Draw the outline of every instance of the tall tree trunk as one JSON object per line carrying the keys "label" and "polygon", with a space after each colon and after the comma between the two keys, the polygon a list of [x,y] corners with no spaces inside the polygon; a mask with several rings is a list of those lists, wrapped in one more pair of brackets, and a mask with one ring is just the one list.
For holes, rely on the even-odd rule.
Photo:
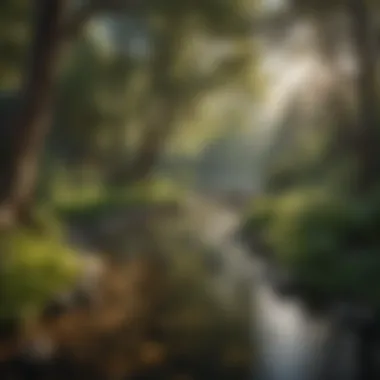
{"label": "tall tree trunk", "polygon": [[[354,152],[357,156],[359,164],[357,182],[355,188],[359,196],[364,197],[377,181],[379,164],[378,159],[378,141],[379,135],[377,129],[377,105],[378,101],[377,90],[376,47],[375,43],[374,24],[369,2],[362,0],[348,0],[348,10],[352,25],[352,36],[358,64],[357,91],[358,110],[357,128],[354,134]],[[374,353],[375,347],[375,334],[376,330],[373,321],[365,324],[358,332],[358,368],[357,379],[366,380],[376,380]]]}
{"label": "tall tree trunk", "polygon": [[9,139],[6,149],[1,155],[3,171],[0,186],[0,228],[8,227],[19,222],[23,214],[27,213],[33,198],[37,179],[39,158],[44,145],[44,141],[50,125],[51,120],[50,116],[53,103],[53,93],[60,49],[60,34],[64,15],[68,4],[68,0],[35,0],[36,18],[34,32],[34,39],[28,64],[27,73],[21,95],[22,102],[20,111],[11,125],[2,127],[9,130],[3,135],[8,135]]}
{"label": "tall tree trunk", "polygon": [[360,193],[365,192],[370,189],[377,177],[378,159],[377,154],[378,146],[377,115],[376,109],[378,99],[377,94],[376,55],[375,36],[372,15],[368,2],[364,0],[348,0],[348,10],[352,25],[352,36],[358,64],[357,92],[358,102],[358,111],[357,128],[354,134],[354,140],[355,148],[359,163],[359,176],[357,180],[358,190]]}

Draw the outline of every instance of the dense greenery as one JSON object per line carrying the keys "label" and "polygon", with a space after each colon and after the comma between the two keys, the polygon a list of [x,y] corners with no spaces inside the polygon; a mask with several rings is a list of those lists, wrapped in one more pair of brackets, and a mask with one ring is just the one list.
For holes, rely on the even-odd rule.
{"label": "dense greenery", "polygon": [[346,298],[356,300],[366,300],[373,304],[380,305],[380,295],[378,289],[378,275],[380,268],[380,258],[379,254],[380,242],[377,229],[380,221],[379,191],[375,191],[365,199],[359,199],[342,190],[338,192],[329,186],[300,187],[275,195],[258,198],[254,203],[249,221],[246,228],[266,244],[281,264],[290,269],[302,286],[315,292],[321,292],[329,299]]}
{"label": "dense greenery", "polygon": [[[112,265],[103,287],[112,287],[116,278],[123,286],[118,298],[106,297],[106,307],[117,314],[122,310],[124,319],[105,332],[99,320],[104,314],[91,315],[92,340],[101,347],[92,360],[113,369],[116,360],[129,375],[134,371],[125,362],[141,360],[138,352],[145,342],[166,346],[167,367],[179,365],[172,377],[190,375],[198,379],[201,374],[182,369],[207,361],[205,378],[223,377],[226,367],[248,367],[248,345],[243,332],[249,313],[238,300],[227,314],[213,291],[216,281],[205,267],[207,249],[169,245],[181,237],[177,229],[183,220],[179,217],[170,223],[157,210],[163,205],[179,206],[188,194],[177,185],[162,179],[161,162],[190,162],[188,173],[181,173],[184,164],[178,164],[181,179],[196,171],[195,157],[211,139],[225,135],[227,147],[233,139],[228,131],[252,127],[252,95],[261,85],[256,76],[257,48],[252,33],[253,17],[256,13],[256,1],[240,0],[157,0],[126,4],[125,11],[109,9],[111,1],[98,2],[99,8],[85,20],[75,35],[55,42],[62,48],[50,63],[56,76],[50,78],[54,86],[35,86],[45,98],[51,99],[55,90],[55,104],[36,104],[20,124],[38,125],[47,114],[52,114],[50,133],[40,161],[37,197],[31,203],[33,227],[20,225],[0,236],[1,259],[0,278],[0,318],[28,318],[38,315],[46,303],[60,293],[74,288],[83,271],[79,248],[68,246],[66,229],[96,244],[96,251],[115,259],[119,251],[125,262]],[[347,153],[345,144],[341,144],[341,129],[346,137],[351,114],[346,113],[337,134],[326,117],[317,120],[313,133],[302,135],[289,156],[280,158],[281,163],[269,174],[264,196],[255,200],[248,216],[247,230],[261,241],[283,267],[291,272],[306,293],[321,295],[325,299],[354,299],[380,306],[379,273],[380,269],[379,240],[376,227],[380,221],[380,192],[376,189],[360,197],[350,191],[351,179],[358,160],[363,170],[364,144],[347,144],[356,164],[340,159]],[[19,90],[28,67],[32,9],[25,0],[7,0],[0,3],[0,91],[0,123],[6,126],[19,110]],[[345,1],[294,1],[294,18],[310,15],[319,26],[320,36],[339,47],[340,38],[324,27],[327,14]],[[168,270],[158,278],[141,280],[131,257],[162,258]],[[98,336],[109,334],[121,346],[112,353]],[[230,156],[232,161],[249,161],[254,157],[239,151],[239,145]],[[150,234],[160,235],[160,228],[170,230],[165,239],[169,246],[162,247]],[[206,164],[218,163],[229,149],[222,148]],[[16,197],[20,189],[9,186],[17,194],[6,194],[1,201],[5,204]],[[301,130],[313,117],[301,111]],[[35,212],[40,206],[49,210],[55,217]],[[42,148],[38,145],[32,155],[38,161]],[[134,216],[148,210],[140,222]],[[219,363],[219,372],[212,368],[212,360]],[[338,110],[329,98],[331,113]],[[15,202],[16,218],[21,204]],[[139,269],[149,273],[144,263]],[[76,334],[86,329],[79,325]]]}
{"label": "dense greenery", "polygon": [[[289,120],[283,122],[282,129],[291,136],[288,141],[279,141],[279,152],[273,151],[263,186],[263,195],[254,200],[247,216],[246,233],[257,243],[257,248],[273,256],[280,265],[291,273],[300,293],[306,293],[308,298],[316,295],[324,301],[350,301],[380,307],[380,299],[378,274],[380,267],[378,224],[380,220],[380,195],[377,176],[378,115],[376,111],[379,88],[376,81],[376,60],[370,48],[363,48],[366,42],[375,38],[376,28],[373,23],[372,12],[376,13],[376,4],[372,2],[348,1],[293,1],[292,9],[298,16],[302,15],[312,19],[316,27],[319,45],[313,48],[326,59],[333,61],[341,53],[342,35],[351,36],[348,41],[352,48],[359,75],[352,80],[352,88],[355,92],[355,103],[345,100],[345,94],[339,94],[339,84],[318,96],[323,105],[315,101],[309,110],[306,105],[295,107]],[[336,14],[348,16],[346,26],[339,29]]]}
{"label": "dense greenery", "polygon": [[[244,2],[228,1],[187,2],[178,4],[170,0],[155,1],[139,10],[128,9],[124,12],[113,12],[107,1],[79,27],[80,31],[63,46],[57,71],[56,100],[51,131],[41,162],[36,207],[48,208],[63,225],[55,227],[56,221],[45,215],[41,218],[42,227],[37,231],[23,228],[1,238],[2,251],[7,252],[4,256],[0,316],[17,316],[37,312],[43,304],[57,293],[71,285],[79,274],[74,267],[80,263],[74,248],[67,247],[61,230],[74,221],[91,224],[114,213],[132,208],[179,202],[185,193],[176,186],[148,178],[166,148],[161,141],[156,142],[151,162],[137,183],[124,182],[122,186],[110,186],[108,181],[119,168],[128,173],[136,157],[142,161],[152,150],[144,151],[151,132],[160,134],[164,143],[175,136],[174,149],[181,152],[185,145],[183,135],[197,143],[218,133],[214,126],[219,119],[202,118],[192,121],[195,108],[201,108],[198,100],[230,87],[225,83],[228,77],[235,86],[243,83],[251,64],[252,52],[246,49],[246,38],[249,32],[249,16]],[[2,58],[0,64],[0,119],[9,124],[17,113],[20,103],[19,90],[27,73],[34,17],[38,12],[25,0],[1,2],[0,50]],[[213,40],[231,45],[226,53],[211,58],[213,70],[209,70],[198,57]],[[136,38],[148,47],[147,53],[140,56],[132,47]],[[155,110],[162,99],[168,99],[162,105],[164,117],[155,118]],[[199,41],[199,44],[189,49],[188,41]],[[183,123],[188,128],[179,128]]]}
{"label": "dense greenery", "polygon": [[2,251],[7,253],[3,260],[0,277],[2,282],[0,317],[28,316],[32,313],[38,313],[47,301],[51,300],[60,293],[70,290],[81,275],[81,259],[76,250],[65,243],[64,223],[79,223],[83,225],[96,223],[121,211],[127,214],[130,209],[153,207],[168,204],[177,204],[181,199],[181,190],[176,187],[168,181],[154,181],[150,180],[136,185],[128,189],[121,189],[113,193],[105,191],[103,195],[98,193],[91,197],[82,191],[72,192],[66,192],[66,197],[53,200],[53,203],[42,205],[36,208],[33,228],[16,229],[13,233],[2,236],[0,242]]}

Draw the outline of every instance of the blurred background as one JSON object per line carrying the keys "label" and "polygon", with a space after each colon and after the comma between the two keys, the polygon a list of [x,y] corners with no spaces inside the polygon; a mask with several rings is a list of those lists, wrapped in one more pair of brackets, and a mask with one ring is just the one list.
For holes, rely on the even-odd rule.
{"label": "blurred background", "polygon": [[0,1],[0,247],[0,378],[7,380],[39,379],[164,380],[256,379],[260,380],[377,379],[380,374],[379,346],[380,266],[380,198],[378,174],[378,73],[380,33],[380,7],[375,1],[347,0],[4,0]]}

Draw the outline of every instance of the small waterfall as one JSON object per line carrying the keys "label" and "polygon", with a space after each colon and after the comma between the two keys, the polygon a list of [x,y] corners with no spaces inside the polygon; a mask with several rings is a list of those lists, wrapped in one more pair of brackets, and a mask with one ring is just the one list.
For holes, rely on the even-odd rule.
{"label": "small waterfall", "polygon": [[256,353],[255,364],[257,369],[255,379],[262,380],[328,380],[332,379],[349,380],[353,379],[354,367],[355,343],[353,338],[347,331],[339,329],[333,322],[332,318],[327,315],[323,317],[315,317],[308,313],[303,304],[296,299],[284,298],[273,291],[269,284],[264,282],[255,286],[253,305],[254,305],[253,318]]}
{"label": "small waterfall", "polygon": [[328,324],[324,321],[312,320],[303,309],[301,304],[295,300],[285,300],[276,295],[269,286],[261,285],[256,292],[256,300],[257,342],[262,351],[260,357],[259,372],[263,380],[304,380],[309,379],[308,373],[316,371],[321,366],[322,352],[328,329]]}

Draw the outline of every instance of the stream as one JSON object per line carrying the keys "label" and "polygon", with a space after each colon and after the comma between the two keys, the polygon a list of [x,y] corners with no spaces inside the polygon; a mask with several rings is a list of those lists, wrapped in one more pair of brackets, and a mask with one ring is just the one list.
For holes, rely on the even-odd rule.
{"label": "stream", "polygon": [[237,239],[232,238],[239,227],[239,211],[215,201],[194,199],[190,201],[192,214],[198,209],[201,216],[196,219],[203,222],[196,224],[199,234],[203,235],[204,239],[218,247],[225,264],[226,278],[235,279],[239,278],[249,284],[251,297],[251,314],[250,318],[252,335],[252,378],[259,380],[320,380],[335,379],[354,380],[353,374],[355,370],[355,342],[349,331],[341,330],[330,315],[312,315],[299,300],[290,297],[286,298],[276,293],[265,275],[265,265],[252,255],[246,247]]}
{"label": "stream", "polygon": [[[240,209],[225,202],[196,195],[187,198],[183,207],[186,218],[186,233],[195,246],[194,250],[190,245],[184,269],[197,256],[201,257],[211,256],[219,262],[214,271],[209,272],[207,282],[199,287],[197,297],[203,298],[206,293],[218,304],[222,306],[210,320],[211,324],[204,330],[196,329],[179,336],[180,330],[158,347],[171,347],[173,353],[169,361],[159,364],[146,374],[146,379],[189,379],[198,380],[212,378],[227,380],[233,379],[272,380],[354,380],[355,364],[355,341],[348,331],[340,327],[331,315],[314,315],[296,298],[282,296],[276,293],[266,273],[266,267],[245,245],[237,235],[241,222]],[[135,293],[145,290],[139,284],[151,287],[145,293],[152,299],[156,298],[153,290],[157,288],[158,280],[148,281],[155,272],[136,261],[136,266],[125,271],[119,262],[111,270],[105,299],[111,302],[104,311],[95,313],[92,317],[77,315],[68,318],[66,329],[72,324],[72,317],[78,318],[76,329],[62,330],[63,339],[72,339],[77,351],[83,345],[82,352],[88,352],[92,371],[80,378],[95,379],[93,364],[103,362],[115,372],[99,379],[136,379],[126,374],[133,372],[125,358],[140,347],[152,345],[151,336],[146,343],[134,334],[135,328],[127,328],[129,323],[119,322],[119,316],[124,321],[136,318],[137,327],[143,317],[133,317],[139,309],[147,322],[155,309],[144,311],[144,304],[138,305]],[[225,358],[226,351],[231,357],[231,342],[238,342],[247,355],[242,364],[226,367]],[[242,318],[234,323],[240,330],[229,331],[215,329],[220,321],[228,319],[236,310]],[[187,356],[178,352],[184,342],[194,346],[193,336],[197,330],[198,346]],[[193,295],[186,295],[182,290],[177,301],[188,307]],[[187,290],[190,285],[196,289],[197,278],[189,271]],[[78,246],[87,244],[80,234],[72,237]],[[117,219],[111,229],[116,231],[118,223],[126,224],[125,215]],[[87,340],[86,333],[104,339],[105,344],[100,340]],[[212,346],[207,354],[202,352],[203,341]],[[188,317],[179,310],[173,316],[172,327],[177,317]],[[68,378],[55,376],[45,375],[46,380]],[[96,331],[86,331],[90,322],[96,327]],[[45,349],[45,341],[37,340],[36,345]],[[94,352],[89,348],[90,343],[99,350]],[[251,365],[251,372],[247,375],[247,363]],[[250,334],[251,347],[245,337]],[[219,358],[214,357],[216,350],[221,353]],[[198,303],[190,309],[196,312]],[[163,224],[162,217],[158,216],[159,224]],[[178,252],[174,246],[174,254],[178,257]],[[83,332],[82,341],[77,341]],[[18,379],[29,379],[29,375]],[[236,337],[231,340],[231,332]],[[174,218],[174,224],[180,223]],[[205,310],[214,310],[208,306]],[[205,336],[214,330],[213,334]]]}

